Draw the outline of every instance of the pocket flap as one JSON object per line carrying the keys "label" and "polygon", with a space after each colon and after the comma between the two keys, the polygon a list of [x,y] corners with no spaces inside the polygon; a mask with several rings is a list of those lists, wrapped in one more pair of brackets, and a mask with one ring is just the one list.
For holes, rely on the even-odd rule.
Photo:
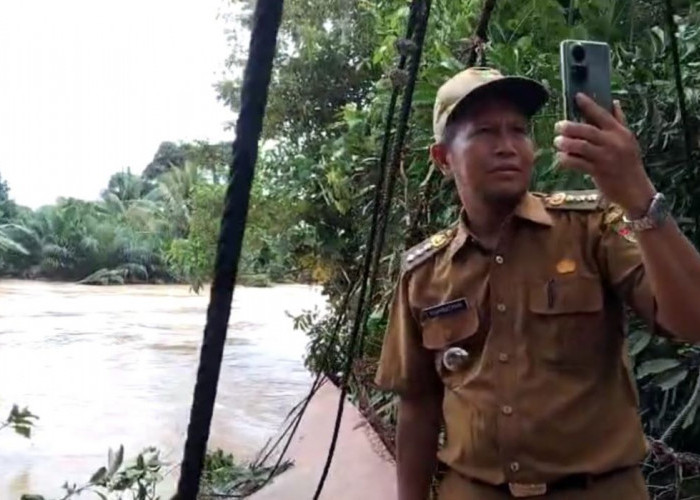
{"label": "pocket flap", "polygon": [[438,350],[456,342],[466,339],[472,336],[477,332],[479,325],[478,310],[470,304],[468,308],[445,315],[431,318],[424,319],[422,323],[423,335],[423,344],[427,349]]}
{"label": "pocket flap", "polygon": [[600,311],[603,307],[603,294],[600,280],[592,276],[568,276],[554,278],[534,284],[529,291],[529,309],[533,312],[539,314],[552,314],[590,313]]}

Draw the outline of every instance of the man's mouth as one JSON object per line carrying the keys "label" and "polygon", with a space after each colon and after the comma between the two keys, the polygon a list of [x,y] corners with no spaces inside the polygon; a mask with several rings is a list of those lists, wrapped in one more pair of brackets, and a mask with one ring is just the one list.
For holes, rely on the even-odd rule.
{"label": "man's mouth", "polygon": [[516,165],[501,165],[491,168],[490,173],[500,174],[498,173],[520,173],[521,169]]}

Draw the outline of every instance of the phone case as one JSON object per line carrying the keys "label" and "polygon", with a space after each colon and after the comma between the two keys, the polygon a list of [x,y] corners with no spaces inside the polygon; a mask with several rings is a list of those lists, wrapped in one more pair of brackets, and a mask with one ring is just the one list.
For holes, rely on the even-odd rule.
{"label": "phone case", "polygon": [[564,110],[566,119],[572,121],[583,121],[573,97],[578,93],[583,93],[589,96],[603,108],[612,112],[613,107],[611,89],[611,74],[610,49],[608,43],[580,40],[563,40],[560,45],[561,64],[560,62],[563,91]]}

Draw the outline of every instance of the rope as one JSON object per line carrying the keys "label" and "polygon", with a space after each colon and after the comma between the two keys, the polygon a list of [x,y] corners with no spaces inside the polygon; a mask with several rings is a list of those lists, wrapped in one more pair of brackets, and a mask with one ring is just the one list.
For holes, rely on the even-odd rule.
{"label": "rope", "polygon": [[[292,419],[282,433],[271,447],[266,451],[267,445],[258,453],[264,457],[254,461],[255,464],[262,465],[269,459],[288,433],[287,439],[274,465],[271,469],[263,483],[258,486],[256,491],[265,487],[275,476],[297,431],[299,425],[312,398],[324,382],[322,372],[318,372],[312,384],[308,394],[292,409],[286,419],[296,412]],[[357,283],[353,283],[347,292],[344,297],[334,324],[333,328],[331,328],[331,337],[327,345],[322,358],[324,361],[323,367],[330,356],[331,352],[337,341],[340,329],[347,313],[350,301],[357,286]]]}
{"label": "rope", "polygon": [[[379,163],[378,181],[375,190],[375,196],[373,202],[374,209],[372,214],[371,227],[376,227],[380,218],[380,211],[375,208],[381,205],[387,179],[386,170],[391,141],[391,135],[396,108],[401,89],[401,85],[395,85],[389,103],[384,129],[384,138]],[[381,255],[381,247],[368,247],[369,252],[374,252],[371,267],[371,274],[368,297],[370,301],[374,294],[374,284],[376,280],[379,259]],[[413,0],[411,4],[405,39],[412,39],[414,33],[418,10],[420,0]],[[405,50],[401,55],[398,66],[398,70],[404,72],[409,53]],[[364,350],[364,343],[365,335],[360,335],[357,357],[361,357]],[[361,325],[366,325],[366,313],[363,317]],[[385,200],[383,209],[385,214],[388,209]],[[376,243],[368,241],[368,245]],[[416,45],[412,43],[414,50]]]}
{"label": "rope", "polygon": [[[264,457],[256,462],[262,464],[266,462],[288,433],[287,439],[282,450],[260,489],[270,482],[278,470],[295,435],[309,403],[321,385],[322,373],[318,372],[309,392],[295,409],[299,410],[273,445],[267,451],[262,450]],[[389,103],[384,130],[384,141],[379,163],[378,186],[375,192],[374,207],[379,206],[384,181],[391,134],[397,101],[402,87],[402,83],[396,82]],[[415,46],[410,40],[413,35],[417,13],[419,0],[413,0],[411,5],[405,38],[397,42],[397,49],[401,55],[398,66],[393,75],[399,74],[404,71],[409,54],[415,50]],[[323,358],[328,359],[338,339],[340,330],[352,296],[357,285],[352,285],[343,300],[338,317],[331,331],[331,338],[326,347]],[[376,209],[373,213],[371,225],[376,227],[377,219]],[[363,352],[361,347],[358,352]]]}
{"label": "rope", "polygon": [[201,352],[179,482],[175,499],[180,500],[195,500],[198,492],[202,466],[206,451],[231,307],[245,227],[250,193],[258,151],[258,143],[261,133],[278,33],[283,9],[283,0],[260,1],[256,4],[249,56],[245,71],[241,97],[241,108],[237,123],[230,182],[227,190],[218,244],[214,274]]}
{"label": "rope", "polygon": [[[296,433],[300,423],[311,400],[322,384],[323,373],[319,371],[316,376],[309,392],[301,402],[299,411],[276,442],[258,463],[263,464],[272,454],[279,445],[287,432],[291,431],[283,448],[274,465],[263,483],[257,489],[261,489],[269,483],[275,476]],[[355,286],[354,284],[344,297],[339,314],[332,329],[332,334],[323,356],[324,361],[324,365],[337,341],[340,329],[349,305]]]}
{"label": "rope", "polygon": [[[569,5],[567,11],[567,23],[570,27],[574,25],[574,16],[576,11],[577,5],[576,6],[577,2],[576,0],[569,0]],[[630,2],[631,4],[634,2]]]}
{"label": "rope", "polygon": [[496,0],[484,0],[481,15],[475,32],[474,43],[472,46],[467,63],[467,67],[471,67],[475,65],[477,60],[477,55],[481,52],[481,65],[485,64],[485,58],[483,55],[483,45],[488,39],[488,35],[487,31],[490,19],[496,5]]}
{"label": "rope", "polygon": [[684,85],[683,86],[681,67],[677,37],[677,27],[674,19],[675,15],[674,9],[671,0],[665,0],[666,8],[666,18],[670,39],[671,46],[676,88],[681,118],[684,131],[684,143],[687,168],[690,168],[692,164],[692,137],[690,128],[685,96]]}
{"label": "rope", "polygon": [[[347,392],[349,379],[352,369],[355,352],[355,346],[359,336],[360,326],[362,320],[372,257],[372,252],[368,251],[365,255],[361,285],[354,321],[349,340],[338,407],[334,429],[326,462],[313,499],[318,500],[321,493],[330,468],[337,443]],[[409,78],[407,82],[396,134],[392,168],[397,168],[400,161],[403,144],[408,126],[416,80],[419,69],[432,0],[423,0],[420,5],[416,30],[413,37],[416,48],[411,58],[409,68]],[[367,248],[371,249],[375,247],[377,228],[374,224],[370,229]],[[395,177],[390,175],[388,179],[388,195],[392,194]],[[375,212],[379,210],[378,204],[373,207]]]}

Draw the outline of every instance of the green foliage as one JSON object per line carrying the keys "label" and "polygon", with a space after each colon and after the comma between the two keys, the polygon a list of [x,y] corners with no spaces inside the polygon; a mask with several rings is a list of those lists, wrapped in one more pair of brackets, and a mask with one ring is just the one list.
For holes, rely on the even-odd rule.
{"label": "green foliage", "polygon": [[[95,471],[87,481],[83,484],[65,482],[62,487],[65,493],[60,500],[68,500],[78,498],[85,493],[91,493],[103,500],[156,500],[160,498],[156,493],[157,486],[163,479],[163,469],[166,465],[160,458],[160,453],[156,448],[148,447],[138,454],[134,460],[128,464],[124,462],[124,449],[121,445],[116,451],[109,448],[106,464]],[[26,494],[21,496],[21,500],[45,500],[43,496]]]}
{"label": "green foliage", "polygon": [[9,195],[10,191],[8,184],[0,174],[0,224],[4,223],[12,219],[16,216],[17,208],[14,202],[11,200]]}
{"label": "green foliage", "polygon": [[167,141],[160,144],[151,163],[148,164],[143,173],[144,179],[152,180],[169,171],[174,168],[181,167],[185,164],[186,155],[181,146]]}
{"label": "green foliage", "polygon": [[[98,202],[62,198],[55,204],[34,211],[20,207],[8,222],[0,222],[0,276],[65,280],[94,285],[112,285],[132,283],[188,282],[197,292],[212,276],[232,148],[231,143],[209,144],[201,141],[187,144],[163,143],[142,176],[127,171],[114,173]],[[253,189],[240,271],[243,283],[258,286],[274,281],[314,279],[317,244],[313,226],[296,220],[303,202],[292,189],[300,185],[283,185],[289,174],[275,169],[277,157],[264,155]],[[0,181],[0,209],[8,192],[6,185]]]}
{"label": "green foliage", "polygon": [[20,409],[17,405],[13,405],[8,417],[4,422],[0,422],[0,431],[6,428],[9,428],[13,430],[18,434],[26,438],[31,438],[31,431],[35,424],[34,420],[38,420],[38,416],[35,415],[27,408]]}
{"label": "green foliage", "polygon": [[[266,484],[273,467],[250,463],[237,462],[232,454],[228,454],[219,449],[213,452],[206,453],[200,485],[200,498],[204,499],[217,497],[242,498],[249,496]],[[280,474],[289,469],[293,464],[289,461],[283,461],[273,476]]]}
{"label": "green foliage", "polygon": [[[54,206],[48,206],[21,216],[15,224],[6,229],[5,234],[27,251],[20,253],[16,252],[5,255],[0,266],[0,272],[18,277],[35,278],[42,277],[69,280],[81,280],[98,271],[105,272],[109,270],[130,271],[125,277],[139,278],[168,279],[169,275],[159,255],[164,233],[160,231],[164,221],[152,217],[151,207],[141,200],[120,200],[111,192],[105,192],[103,202],[87,202],[71,199],[62,199]],[[133,273],[137,266],[141,267],[145,272]]]}
{"label": "green foliage", "polygon": [[188,237],[173,240],[167,252],[168,261],[177,274],[190,283],[195,292],[199,291],[203,285],[211,276],[214,265],[225,191],[225,186],[212,184],[213,185],[200,185],[194,188],[191,198],[191,214],[189,220]]}
{"label": "green foliage", "polygon": [[[164,470],[169,465],[160,459],[160,450],[154,447],[147,447],[132,460],[126,463],[123,444],[115,450],[109,448],[106,463],[94,471],[86,482],[81,484],[67,481],[62,485],[64,493],[59,500],[68,500],[80,498],[84,493],[90,493],[104,500],[157,500],[161,498],[157,493],[157,488],[169,471]],[[199,499],[225,496],[238,498],[252,494],[266,484],[272,472],[272,467],[256,463],[247,463],[237,462],[232,455],[218,450],[206,454],[201,477]],[[6,422],[0,424],[0,430],[7,427],[12,428],[20,435],[30,439],[30,431],[38,417],[25,408],[20,410],[15,404]],[[283,461],[272,477],[282,473],[292,466],[291,461]],[[34,494],[23,494],[20,500],[46,500],[45,496]]]}

